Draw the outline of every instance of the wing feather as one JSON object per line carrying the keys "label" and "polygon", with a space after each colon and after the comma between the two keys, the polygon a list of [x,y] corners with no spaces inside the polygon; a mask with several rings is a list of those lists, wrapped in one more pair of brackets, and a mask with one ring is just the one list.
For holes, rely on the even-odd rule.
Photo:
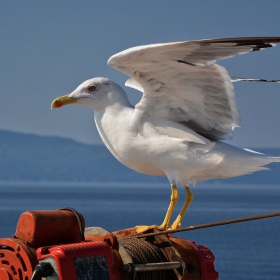
{"label": "wing feather", "polygon": [[131,48],[114,55],[108,61],[109,65],[132,77],[125,84],[144,92],[141,101],[136,105],[135,109],[154,117],[167,119],[184,125],[202,135],[214,139],[227,139],[232,137],[234,128],[241,125],[240,118],[235,98],[232,82],[225,68],[214,63],[217,60],[271,47],[276,43],[280,42],[280,37],[260,37],[258,38],[239,38],[203,40],[149,45]]}

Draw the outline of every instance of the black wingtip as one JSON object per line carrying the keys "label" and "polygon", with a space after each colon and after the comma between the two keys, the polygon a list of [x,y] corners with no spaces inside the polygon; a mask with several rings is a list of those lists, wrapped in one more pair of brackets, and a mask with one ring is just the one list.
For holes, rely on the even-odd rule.
{"label": "black wingtip", "polygon": [[193,66],[197,66],[197,65],[183,60],[177,60],[177,62],[182,63]]}
{"label": "black wingtip", "polygon": [[249,82],[265,82],[276,83],[280,83],[280,80],[269,80],[265,79],[249,78],[245,78],[235,77],[231,77],[231,82],[238,82],[242,81]]}
{"label": "black wingtip", "polygon": [[258,45],[252,48],[252,51],[257,51],[268,48],[274,47],[274,45],[272,44],[261,44],[263,45]]}

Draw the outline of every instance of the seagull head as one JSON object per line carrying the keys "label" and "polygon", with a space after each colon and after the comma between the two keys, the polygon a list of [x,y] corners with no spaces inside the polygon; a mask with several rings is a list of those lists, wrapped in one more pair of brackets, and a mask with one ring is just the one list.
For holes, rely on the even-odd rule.
{"label": "seagull head", "polygon": [[65,105],[75,104],[89,107],[96,111],[104,110],[103,109],[116,103],[127,103],[128,101],[126,94],[122,88],[117,84],[110,80],[102,77],[98,77],[87,80],[81,84],[71,93],[57,98],[53,101],[51,105],[51,109],[59,108]]}

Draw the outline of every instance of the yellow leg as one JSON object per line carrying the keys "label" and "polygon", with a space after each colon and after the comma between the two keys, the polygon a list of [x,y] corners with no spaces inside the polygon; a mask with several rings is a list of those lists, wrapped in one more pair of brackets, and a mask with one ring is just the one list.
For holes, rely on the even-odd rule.
{"label": "yellow leg", "polygon": [[178,190],[176,185],[171,185],[171,192],[170,203],[163,222],[160,226],[155,225],[147,226],[137,226],[136,230],[137,230],[138,233],[142,233],[143,232],[151,229],[166,230],[169,228],[170,228],[170,220],[174,210],[174,208],[178,200],[179,196]]}
{"label": "yellow leg", "polygon": [[185,186],[186,195],[184,204],[179,214],[176,219],[173,223],[171,227],[171,229],[176,229],[181,227],[181,223],[184,216],[192,201],[194,197],[194,196],[189,187],[187,186]]}
{"label": "yellow leg", "polygon": [[163,228],[164,229],[168,229],[170,226],[170,220],[174,210],[176,204],[179,198],[179,193],[176,185],[172,185],[171,188],[171,192],[170,203],[167,211],[166,214],[165,218],[161,226],[159,226]]}

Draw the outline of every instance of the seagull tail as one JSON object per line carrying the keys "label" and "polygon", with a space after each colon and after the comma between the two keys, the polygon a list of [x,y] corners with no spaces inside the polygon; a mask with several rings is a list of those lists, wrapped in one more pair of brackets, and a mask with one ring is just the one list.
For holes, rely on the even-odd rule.
{"label": "seagull tail", "polygon": [[268,156],[262,153],[257,152],[249,149],[243,149],[246,151],[250,153],[251,155],[251,160],[252,164],[247,164],[250,166],[248,167],[252,169],[252,171],[248,173],[251,173],[256,171],[265,170],[269,170],[269,168],[267,167],[265,167],[265,165],[276,162],[280,162],[280,157]]}
{"label": "seagull tail", "polygon": [[220,167],[216,169],[218,174],[215,175],[220,178],[227,178],[239,176],[253,173],[257,171],[266,170],[270,170],[266,165],[276,162],[280,162],[280,157],[276,157],[270,156],[248,149],[241,149],[230,145],[223,142],[217,142],[215,147],[217,152],[224,155],[222,159]]}

